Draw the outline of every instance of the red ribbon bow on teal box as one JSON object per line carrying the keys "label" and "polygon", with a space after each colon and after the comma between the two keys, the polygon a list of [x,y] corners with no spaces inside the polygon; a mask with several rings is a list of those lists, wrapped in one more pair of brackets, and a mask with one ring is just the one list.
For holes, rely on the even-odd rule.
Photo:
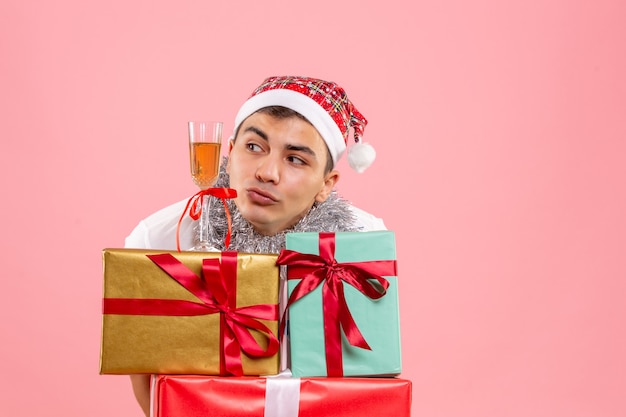
{"label": "red ribbon bow on teal box", "polygon": [[[378,260],[347,262],[338,262],[335,257],[336,241],[336,233],[302,233],[292,235],[314,235],[319,241],[318,245],[319,255],[284,249],[278,257],[277,264],[287,266],[287,279],[292,280],[300,280],[290,292],[287,308],[291,309],[294,304],[314,291],[321,285],[322,291],[323,330],[325,346],[326,376],[337,377],[344,376],[341,329],[350,345],[368,350],[371,348],[356,323],[346,300],[344,284],[348,284],[363,295],[372,300],[377,300],[384,297],[389,287],[389,281],[382,276],[397,276],[397,260]],[[368,238],[367,233],[351,233],[358,238]],[[284,329],[285,320],[281,320],[281,333]]]}

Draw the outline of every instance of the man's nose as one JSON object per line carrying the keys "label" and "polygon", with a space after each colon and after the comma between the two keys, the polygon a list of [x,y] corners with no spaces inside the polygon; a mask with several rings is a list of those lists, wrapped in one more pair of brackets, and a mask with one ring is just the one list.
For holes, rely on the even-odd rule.
{"label": "man's nose", "polygon": [[279,162],[276,156],[270,154],[266,156],[259,161],[256,171],[256,176],[259,181],[266,182],[278,183],[280,177],[279,172]]}

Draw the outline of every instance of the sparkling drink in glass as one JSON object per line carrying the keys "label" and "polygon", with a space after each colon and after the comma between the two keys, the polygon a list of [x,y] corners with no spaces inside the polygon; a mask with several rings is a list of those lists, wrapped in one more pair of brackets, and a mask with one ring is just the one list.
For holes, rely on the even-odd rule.
{"label": "sparkling drink in glass", "polygon": [[[213,186],[216,182],[218,178],[221,159],[222,122],[212,121],[191,121],[188,123],[189,137],[190,169],[192,178],[194,182],[200,189],[204,190]],[[205,194],[202,199],[202,210],[199,227],[199,243],[191,250],[200,251],[217,251],[209,242],[211,223],[209,217],[212,205],[213,198]]]}

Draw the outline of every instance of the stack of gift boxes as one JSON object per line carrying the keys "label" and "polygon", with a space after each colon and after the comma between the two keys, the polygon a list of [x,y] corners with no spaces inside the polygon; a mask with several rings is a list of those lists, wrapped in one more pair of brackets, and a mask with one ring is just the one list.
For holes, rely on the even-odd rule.
{"label": "stack of gift boxes", "polygon": [[395,237],[392,231],[329,233],[287,233],[286,248],[278,255],[261,254],[154,251],[131,249],[105,249],[103,253],[104,279],[102,342],[100,365],[100,374],[151,374],[151,413],[153,417],[194,416],[324,417],[329,416],[361,417],[365,415],[402,417],[411,415],[411,381],[401,378],[401,353]]}

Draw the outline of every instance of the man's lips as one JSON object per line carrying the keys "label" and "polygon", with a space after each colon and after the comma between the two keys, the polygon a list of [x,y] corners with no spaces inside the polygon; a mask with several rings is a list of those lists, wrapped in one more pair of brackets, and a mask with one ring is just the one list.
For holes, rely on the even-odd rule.
{"label": "man's lips", "polygon": [[257,204],[266,205],[274,204],[279,201],[273,194],[265,190],[255,187],[249,187],[246,191],[248,198],[253,202]]}

